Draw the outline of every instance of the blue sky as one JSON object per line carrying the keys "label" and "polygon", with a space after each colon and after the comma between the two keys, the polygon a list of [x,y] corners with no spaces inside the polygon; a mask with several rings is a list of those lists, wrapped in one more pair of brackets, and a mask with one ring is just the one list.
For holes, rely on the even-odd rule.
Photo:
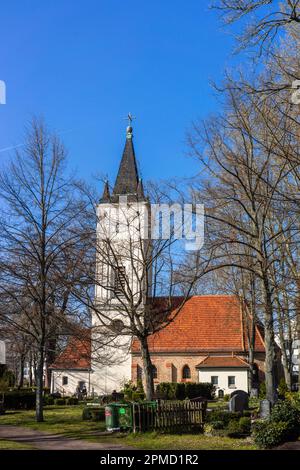
{"label": "blue sky", "polygon": [[22,143],[24,125],[32,115],[42,115],[50,126],[60,133],[68,149],[70,166],[76,169],[79,176],[89,179],[92,174],[109,174],[110,181],[114,179],[124,144],[126,123],[122,118],[130,111],[135,115],[134,128],[136,153],[144,180],[194,175],[198,165],[186,156],[185,134],[193,120],[205,117],[217,110],[218,103],[210,86],[210,80],[221,81],[225,67],[233,67],[242,61],[241,56],[232,57],[234,39],[221,25],[216,13],[208,9],[210,0],[189,0],[185,2],[177,0],[128,1],[120,0],[43,0],[13,0],[1,4],[0,55],[0,79],[7,83],[7,104],[0,106],[0,162],[7,158],[11,152],[1,150]]}

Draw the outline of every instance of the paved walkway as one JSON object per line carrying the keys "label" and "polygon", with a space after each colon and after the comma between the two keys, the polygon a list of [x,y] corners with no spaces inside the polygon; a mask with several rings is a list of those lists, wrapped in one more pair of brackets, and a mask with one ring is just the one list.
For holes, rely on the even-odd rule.
{"label": "paved walkway", "polygon": [[132,449],[131,447],[107,442],[108,443],[96,443],[88,442],[84,440],[68,438],[60,435],[56,435],[23,427],[4,425],[0,425],[0,440],[11,440],[20,443],[28,444],[39,450],[121,450]]}
{"label": "paved walkway", "polygon": [[277,449],[274,450],[300,450],[300,441],[290,441],[292,442],[287,442],[275,448]]}

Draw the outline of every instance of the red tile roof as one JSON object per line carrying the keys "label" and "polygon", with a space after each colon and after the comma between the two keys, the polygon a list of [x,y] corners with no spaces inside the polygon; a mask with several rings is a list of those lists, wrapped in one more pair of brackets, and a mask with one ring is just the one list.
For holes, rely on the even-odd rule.
{"label": "red tile roof", "polygon": [[[187,300],[182,309],[171,323],[163,329],[149,337],[148,341],[150,352],[209,352],[218,351],[241,352],[247,350],[247,343],[245,329],[243,325],[241,306],[239,301],[235,296],[225,295],[211,295],[207,296],[194,296]],[[262,336],[258,328],[256,328],[256,335],[255,352],[264,352],[265,350]],[[132,343],[132,352],[137,353],[141,350],[138,340],[134,339]]]}
{"label": "red tile roof", "polygon": [[56,359],[54,363],[49,367],[52,369],[91,369],[91,344],[90,333],[86,332],[85,336],[79,337],[71,336],[66,347],[62,352]]}
{"label": "red tile roof", "polygon": [[218,356],[208,356],[198,365],[195,367],[200,369],[205,368],[249,368],[249,364],[247,362],[236,356],[226,356],[228,357],[222,356],[224,357]]}

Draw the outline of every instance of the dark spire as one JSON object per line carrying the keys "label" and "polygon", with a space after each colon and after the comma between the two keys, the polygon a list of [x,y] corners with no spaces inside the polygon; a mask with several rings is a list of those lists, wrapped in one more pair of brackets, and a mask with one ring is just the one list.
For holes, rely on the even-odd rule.
{"label": "dark spire", "polygon": [[137,196],[139,200],[144,200],[145,198],[144,190],[143,185],[142,179],[139,179],[138,185],[137,188]]}
{"label": "dark spire", "polygon": [[101,200],[100,198],[100,202],[110,202],[110,192],[109,187],[108,180],[106,180],[104,186],[103,194]]}
{"label": "dark spire", "polygon": [[137,189],[139,180],[137,166],[133,144],[132,139],[132,127],[128,125],[126,135],[126,141],[124,150],[118,173],[113,191],[113,195],[133,195],[137,194]]}

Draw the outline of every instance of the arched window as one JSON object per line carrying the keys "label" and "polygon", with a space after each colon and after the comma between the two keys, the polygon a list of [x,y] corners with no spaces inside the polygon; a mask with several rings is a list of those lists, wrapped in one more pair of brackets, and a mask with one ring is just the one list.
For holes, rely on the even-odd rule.
{"label": "arched window", "polygon": [[185,379],[190,379],[191,377],[191,373],[190,369],[188,365],[186,365],[183,367],[182,374],[182,378]]}
{"label": "arched window", "polygon": [[157,367],[154,365],[152,365],[152,373],[153,379],[157,379],[158,374],[157,371]]}

